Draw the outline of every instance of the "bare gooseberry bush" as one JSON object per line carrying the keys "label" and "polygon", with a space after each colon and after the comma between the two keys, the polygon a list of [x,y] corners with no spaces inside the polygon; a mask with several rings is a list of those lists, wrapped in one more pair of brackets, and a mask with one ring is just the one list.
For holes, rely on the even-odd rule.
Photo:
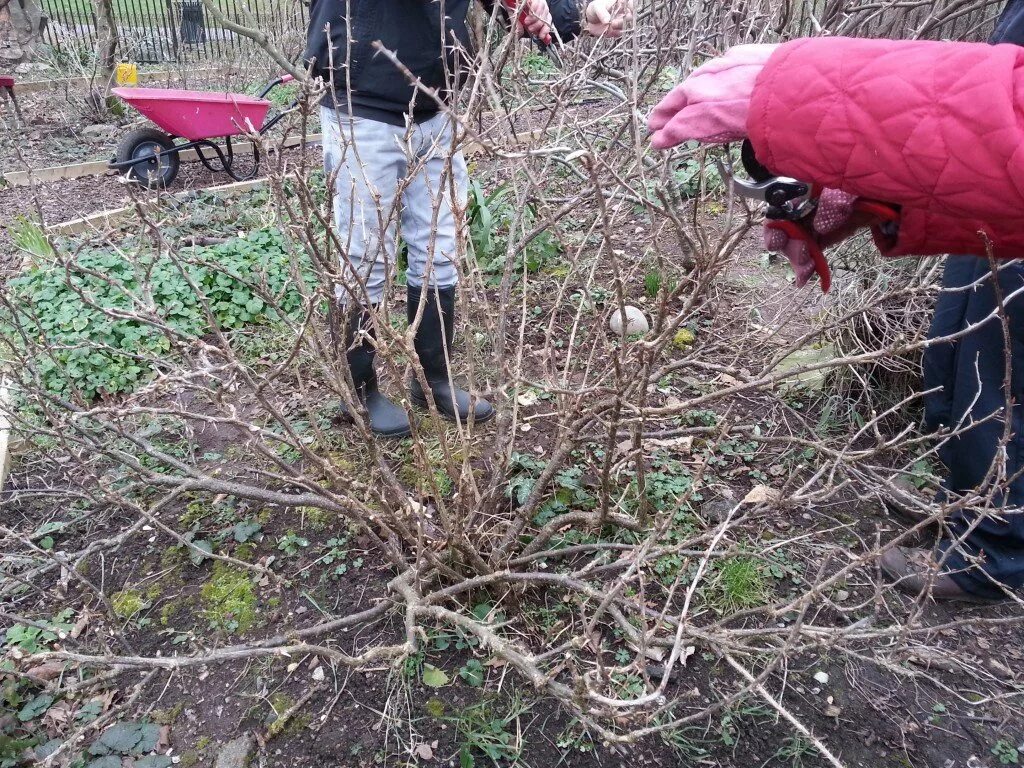
{"label": "bare gooseberry bush", "polygon": [[[976,37],[994,10],[992,3],[873,3],[859,11],[837,3],[639,3],[636,28],[621,40],[580,41],[561,50],[559,64],[507,36],[485,16],[476,17],[477,50],[451,113],[474,180],[459,235],[459,319],[451,366],[461,382],[494,402],[500,413],[494,424],[448,424],[436,412],[413,413],[413,438],[396,444],[372,438],[346,367],[336,286],[358,298],[365,290],[346,263],[317,149],[274,152],[283,140],[316,132],[322,85],[308,82],[283,132],[263,141],[270,192],[248,207],[225,201],[243,222],[189,216],[180,199],[138,200],[136,230],[34,244],[25,268],[44,271],[52,289],[28,304],[24,277],[10,280],[3,290],[3,365],[17,450],[0,529],[5,549],[4,617],[30,616],[39,602],[60,603],[73,591],[105,622],[103,631],[21,657],[19,665],[65,660],[89,669],[179,670],[264,656],[316,654],[342,667],[396,669],[439,631],[457,631],[515,672],[521,683],[553,697],[603,740],[626,741],[702,723],[745,698],[759,698],[834,765],[840,760],[770,689],[792,660],[825,652],[894,671],[932,632],[880,583],[873,564],[882,546],[921,530],[867,536],[855,518],[901,488],[935,447],[915,429],[916,371],[935,281],[934,263],[883,264],[853,247],[832,301],[748,278],[763,254],[751,230],[760,215],[726,190],[707,151],[693,146],[658,155],[647,148],[645,116],[654,100],[695,65],[735,43],[824,33]],[[268,590],[286,588],[290,576],[277,560],[240,557],[234,542],[200,540],[182,519],[187,504],[227,498],[261,509],[325,516],[360,539],[388,577],[369,585],[354,612],[304,621],[294,614],[265,633],[243,631],[179,654],[139,652],[104,579],[103,559],[155,536],[196,562],[211,560],[250,575]],[[406,315],[400,263],[374,317],[380,374],[386,390],[400,400],[410,377],[421,376]],[[80,509],[74,547],[44,546],[37,511],[59,503]],[[704,658],[725,665],[718,698],[688,696],[687,668]],[[629,305],[643,308],[650,330],[625,338],[609,331],[609,320]],[[916,503],[937,520],[949,510],[921,495]],[[880,369],[900,374],[888,391],[873,385]],[[63,316],[54,303],[78,302],[86,316]],[[398,207],[380,211],[382,224],[401,226]],[[344,630],[375,626],[359,639]]]}

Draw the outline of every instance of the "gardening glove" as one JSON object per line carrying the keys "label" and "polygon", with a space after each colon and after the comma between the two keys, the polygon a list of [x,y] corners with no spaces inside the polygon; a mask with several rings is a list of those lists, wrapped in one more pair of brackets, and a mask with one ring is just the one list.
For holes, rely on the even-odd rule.
{"label": "gardening glove", "polygon": [[634,0],[593,0],[586,6],[585,17],[586,31],[593,36],[620,37],[626,24],[632,21],[634,13]]}
{"label": "gardening glove", "polygon": [[[819,197],[812,222],[813,234],[822,248],[835,244],[849,237],[858,229],[871,224],[875,217],[855,210],[856,196],[834,189],[825,189]],[[795,274],[797,287],[802,287],[815,272],[815,265],[808,249],[806,241],[791,238],[780,229],[774,228],[767,221],[763,231],[765,247],[770,251],[786,254]]]}
{"label": "gardening glove", "polygon": [[516,31],[519,36],[532,37],[548,43],[551,38],[552,15],[546,0],[524,0],[520,3],[515,0],[506,0],[505,6],[513,10],[520,8],[516,24]]}
{"label": "gardening glove", "polygon": [[711,143],[726,143],[747,137],[747,120],[756,79],[777,46],[773,44],[750,44],[733,47],[723,56],[711,60],[694,71],[656,106],[649,119],[649,128],[653,134],[651,142],[655,149],[667,149],[689,140]]}

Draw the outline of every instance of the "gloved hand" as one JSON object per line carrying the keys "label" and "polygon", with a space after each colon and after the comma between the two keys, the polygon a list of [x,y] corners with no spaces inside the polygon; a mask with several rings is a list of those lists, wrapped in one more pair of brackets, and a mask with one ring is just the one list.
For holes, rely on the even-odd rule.
{"label": "gloved hand", "polygon": [[626,24],[633,20],[634,10],[634,0],[593,0],[588,5],[585,12],[586,31],[593,36],[620,37]]}
{"label": "gloved hand", "polygon": [[726,143],[747,137],[747,118],[756,79],[777,46],[773,44],[751,44],[732,47],[724,56],[713,59],[695,70],[656,106],[649,119],[649,128],[653,133],[651,143],[655,149],[667,149],[689,140],[695,140],[707,143]]}
{"label": "gloved hand", "polygon": [[518,8],[522,9],[517,18],[516,29],[518,35],[533,37],[545,42],[551,39],[552,16],[546,0],[526,0],[521,3],[516,0],[506,0],[506,7],[513,9]]}
{"label": "gloved hand", "polygon": [[[877,221],[877,217],[855,209],[856,196],[834,189],[825,189],[819,198],[812,222],[812,229],[819,245],[824,248],[847,239],[859,228],[868,226]],[[770,222],[766,222],[764,229],[764,244],[769,251],[784,253],[790,262],[796,277],[796,286],[801,288],[816,271],[805,241],[792,239],[782,230],[771,227]]]}

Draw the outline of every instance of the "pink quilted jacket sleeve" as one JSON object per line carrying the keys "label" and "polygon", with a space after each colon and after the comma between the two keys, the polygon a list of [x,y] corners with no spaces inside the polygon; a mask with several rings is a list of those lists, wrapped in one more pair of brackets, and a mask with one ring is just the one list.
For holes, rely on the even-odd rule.
{"label": "pink quilted jacket sleeve", "polygon": [[871,198],[899,204],[903,207],[898,239],[888,240],[876,233],[876,243],[888,255],[958,252],[985,254],[983,231],[1000,257],[1024,256],[1024,48],[1010,45],[820,38],[799,40],[780,46],[758,78],[751,104],[748,128],[758,159],[775,172]]}

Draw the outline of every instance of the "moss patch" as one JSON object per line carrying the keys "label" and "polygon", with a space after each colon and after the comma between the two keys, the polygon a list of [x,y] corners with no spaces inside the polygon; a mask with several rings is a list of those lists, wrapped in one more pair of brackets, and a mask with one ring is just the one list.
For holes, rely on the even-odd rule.
{"label": "moss patch", "polygon": [[325,510],[315,507],[302,507],[300,510],[306,524],[312,529],[316,531],[321,531],[326,529],[335,518],[335,515]]}
{"label": "moss patch", "polygon": [[283,733],[294,735],[306,728],[311,720],[310,715],[297,712],[285,719],[284,715],[297,703],[285,694],[279,692],[271,695],[270,702],[273,708],[272,719],[269,723],[267,733],[268,738],[271,739]]}
{"label": "moss patch", "polygon": [[148,587],[145,594],[146,600],[151,603],[157,600],[163,594],[163,585],[159,582],[155,582]]}
{"label": "moss patch", "polygon": [[176,544],[166,548],[161,554],[161,567],[164,569],[176,569],[187,562],[187,557],[185,547]]}
{"label": "moss patch", "polygon": [[[398,470],[398,476],[402,483],[423,495],[432,496],[436,493],[443,498],[450,495],[454,487],[454,483],[444,467],[445,456],[438,439],[434,437],[425,443],[428,466],[422,468],[418,465],[415,451],[408,445],[403,445],[401,452],[402,467]],[[459,460],[454,455],[452,459]]]}
{"label": "moss patch", "polygon": [[116,616],[123,620],[129,620],[142,611],[147,605],[139,591],[132,589],[126,589],[113,594],[111,598],[111,605]]}
{"label": "moss patch", "polygon": [[181,606],[180,602],[176,601],[167,602],[161,609],[160,614],[160,624],[166,627],[177,613]]}
{"label": "moss patch", "polygon": [[684,328],[677,331],[673,338],[673,345],[679,349],[684,349],[692,345],[695,341],[695,334],[688,329]]}
{"label": "moss patch", "polygon": [[184,513],[179,518],[179,523],[186,528],[190,528],[213,514],[214,510],[205,500],[194,500],[189,502]]}
{"label": "moss patch", "polygon": [[232,632],[246,632],[256,624],[257,616],[257,604],[254,585],[248,573],[238,568],[219,561],[214,564],[212,576],[203,586],[200,593],[203,609],[203,614],[212,628]]}
{"label": "moss patch", "polygon": [[181,701],[169,709],[156,709],[151,712],[151,718],[155,723],[163,725],[172,725],[184,709],[185,703]]}

